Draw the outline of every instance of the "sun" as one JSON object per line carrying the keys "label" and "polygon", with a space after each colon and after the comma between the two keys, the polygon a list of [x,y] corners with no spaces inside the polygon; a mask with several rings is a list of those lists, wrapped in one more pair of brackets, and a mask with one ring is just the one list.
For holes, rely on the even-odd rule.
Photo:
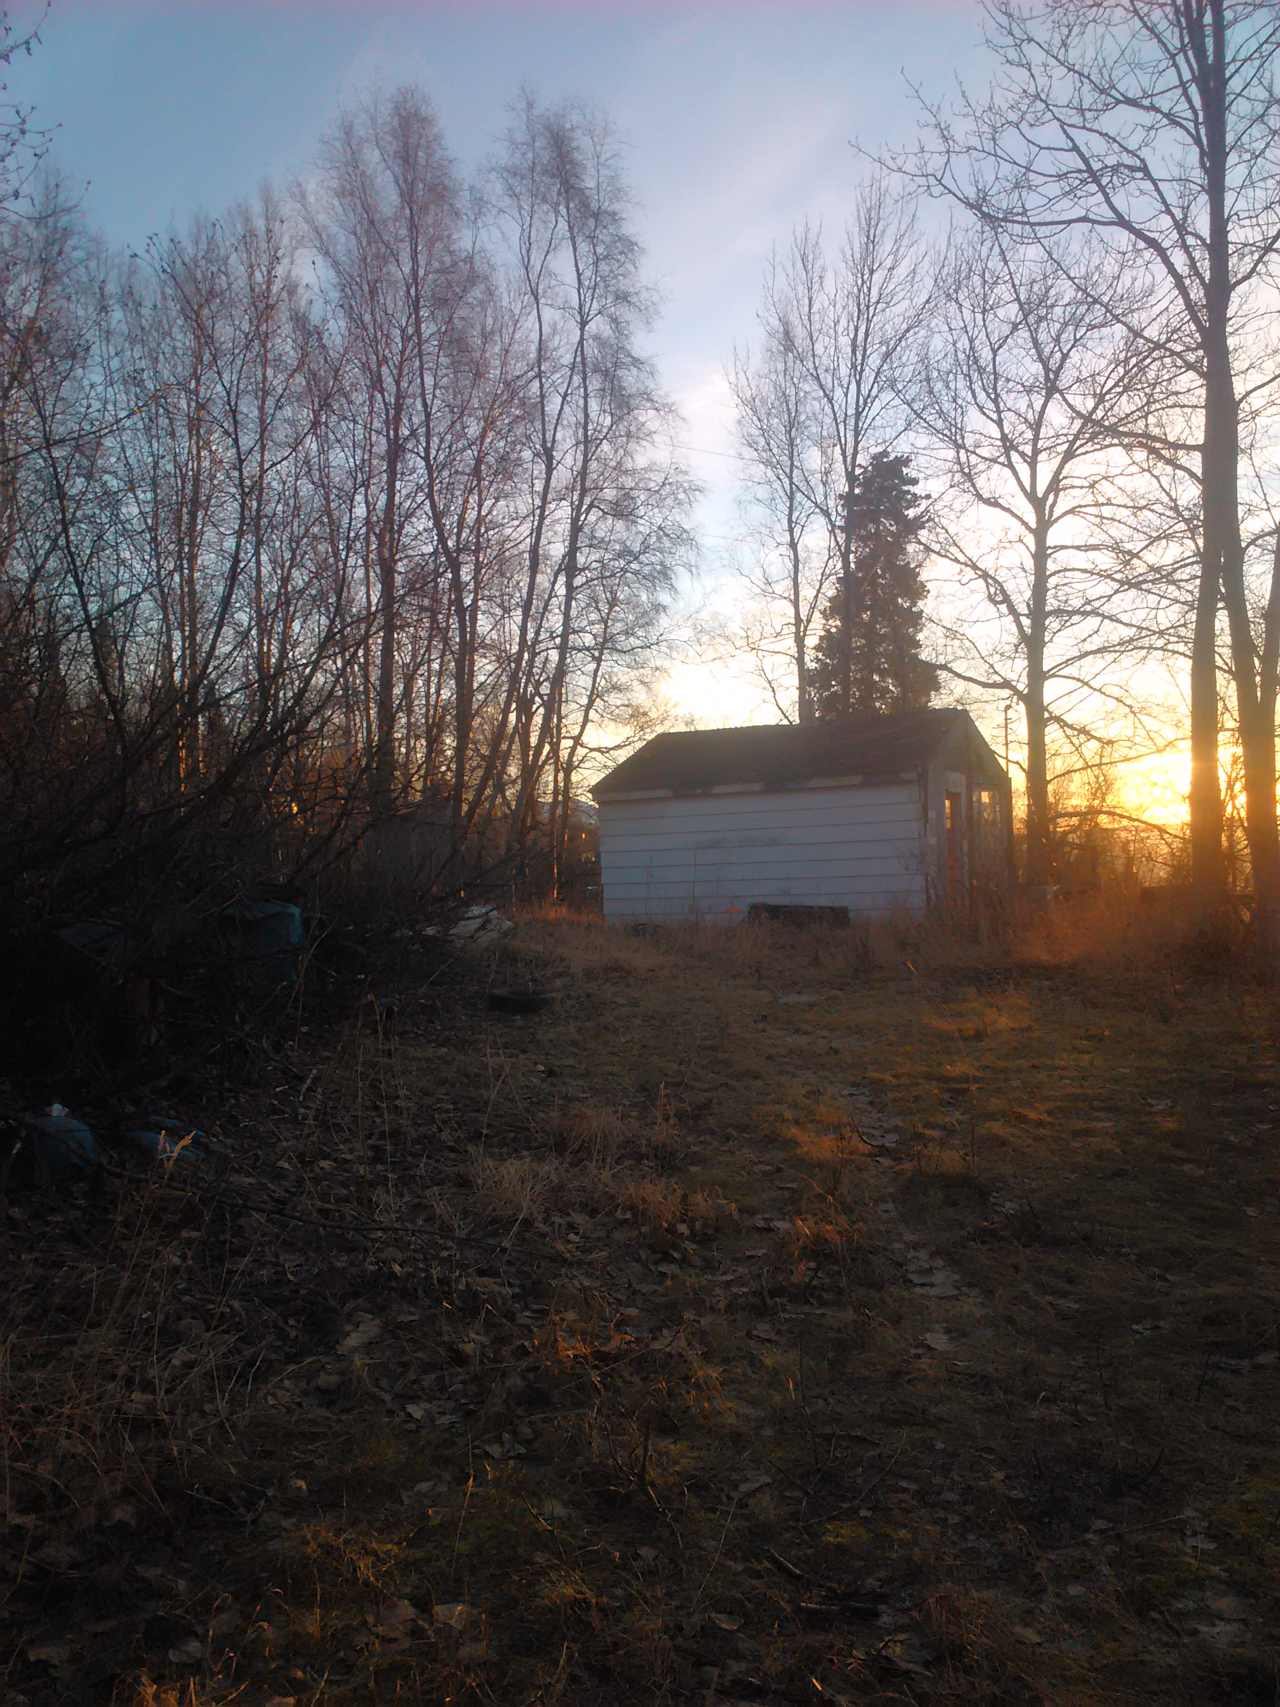
{"label": "sun", "polygon": [[1190,783],[1190,757],[1186,748],[1171,751],[1143,756],[1119,767],[1115,791],[1115,803],[1118,809],[1149,822],[1173,827],[1186,824]]}

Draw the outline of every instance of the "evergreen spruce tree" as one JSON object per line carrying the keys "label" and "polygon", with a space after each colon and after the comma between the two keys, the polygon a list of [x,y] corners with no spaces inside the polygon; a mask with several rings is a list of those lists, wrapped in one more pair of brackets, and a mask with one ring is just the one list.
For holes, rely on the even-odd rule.
{"label": "evergreen spruce tree", "polygon": [[919,655],[925,590],[921,574],[923,553],[919,541],[927,516],[906,456],[877,451],[858,474],[851,491],[850,518],[854,543],[850,569],[826,606],[823,630],[814,652],[812,684],[815,713],[819,718],[900,713],[927,707],[937,685],[937,671]]}

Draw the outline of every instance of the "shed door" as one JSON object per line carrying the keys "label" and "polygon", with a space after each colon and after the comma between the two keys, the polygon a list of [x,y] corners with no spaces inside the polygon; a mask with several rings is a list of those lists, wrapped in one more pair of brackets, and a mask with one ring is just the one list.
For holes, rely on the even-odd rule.
{"label": "shed door", "polygon": [[948,898],[955,902],[961,898],[963,883],[963,829],[962,794],[949,792],[945,796],[945,837]]}

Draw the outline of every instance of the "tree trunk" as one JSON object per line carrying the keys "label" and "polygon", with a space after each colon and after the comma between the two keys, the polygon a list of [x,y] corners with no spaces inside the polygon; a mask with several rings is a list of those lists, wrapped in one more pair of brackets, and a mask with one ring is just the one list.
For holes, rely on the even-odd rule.
{"label": "tree trunk", "polygon": [[1026,783],[1027,792],[1025,882],[1031,888],[1043,888],[1051,883],[1052,863],[1049,837],[1048,804],[1047,753],[1045,721],[1045,681],[1042,661],[1034,667],[1029,661],[1025,710],[1027,737],[1027,760]]}
{"label": "tree trunk", "polygon": [[788,543],[790,570],[790,593],[793,645],[797,682],[797,719],[800,724],[807,724],[813,721],[814,715],[808,668],[806,628],[802,579],[802,562],[793,491],[788,500]]}
{"label": "tree trunk", "polygon": [[853,712],[853,661],[855,626],[858,616],[853,564],[854,542],[853,508],[854,500],[854,472],[849,469],[844,501],[844,515],[841,542],[841,570],[844,601],[844,630],[842,638],[842,713],[846,718]]}
{"label": "tree trunk", "polygon": [[1024,702],[1027,736],[1026,792],[1027,796],[1025,882],[1032,888],[1046,888],[1052,880],[1052,856],[1050,843],[1046,713],[1046,679],[1045,658],[1049,552],[1047,523],[1041,513],[1036,519],[1032,542],[1033,573],[1026,645],[1026,688]]}
{"label": "tree trunk", "polygon": [[1217,562],[1203,543],[1190,676],[1190,717],[1191,773],[1189,811],[1191,878],[1195,909],[1202,924],[1208,925],[1221,913],[1225,898],[1225,869],[1222,844],[1223,817],[1218,757],[1219,723],[1216,642],[1218,598]]}
{"label": "tree trunk", "polygon": [[396,649],[397,641],[396,502],[399,474],[398,457],[394,445],[389,453],[386,475],[387,487],[376,542],[380,619],[380,638],[374,754],[371,787],[372,807],[377,816],[388,816],[394,809],[395,799]]}
{"label": "tree trunk", "polygon": [[[1238,493],[1239,413],[1233,378],[1228,326],[1232,298],[1230,225],[1226,186],[1228,161],[1226,64],[1227,48],[1224,0],[1208,0],[1208,42],[1198,35],[1194,48],[1204,122],[1204,151],[1209,248],[1202,342],[1205,361],[1204,423],[1201,461],[1203,522],[1202,558],[1193,665],[1193,765],[1200,763],[1201,824],[1192,826],[1193,851],[1201,843],[1202,865],[1192,873],[1200,924],[1209,926],[1226,908],[1225,868],[1221,856],[1222,817],[1217,752],[1217,696],[1215,638],[1217,600],[1222,597],[1228,613],[1245,776],[1247,831],[1261,909],[1263,884],[1275,894],[1275,742],[1260,739],[1254,650],[1245,597]],[[1206,770],[1209,763],[1209,697],[1211,685],[1213,714],[1212,793]],[[1206,816],[1211,804],[1217,811],[1212,824]],[[1216,863],[1208,865],[1211,837]],[[1264,811],[1270,822],[1270,835],[1265,832]]]}

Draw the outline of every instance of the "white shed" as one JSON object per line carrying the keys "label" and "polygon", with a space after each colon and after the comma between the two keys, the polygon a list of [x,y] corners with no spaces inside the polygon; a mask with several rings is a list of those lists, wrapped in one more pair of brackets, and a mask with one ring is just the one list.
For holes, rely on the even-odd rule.
{"label": "white shed", "polygon": [[889,717],[671,733],[655,737],[602,780],[592,792],[598,804],[604,911],[608,919],[744,918],[751,906],[846,908],[853,919],[909,911],[969,896],[977,886],[1004,886],[1011,876],[1009,779],[966,711],[935,709]]}

